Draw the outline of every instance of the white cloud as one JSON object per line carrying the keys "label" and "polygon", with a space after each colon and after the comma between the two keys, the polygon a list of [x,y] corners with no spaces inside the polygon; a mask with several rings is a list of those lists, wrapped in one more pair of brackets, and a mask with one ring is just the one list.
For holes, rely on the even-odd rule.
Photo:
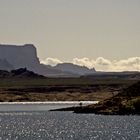
{"label": "white cloud", "polygon": [[90,58],[84,58],[78,59],[80,58],[74,58],[72,61],[73,64],[76,64],[81,66],[85,66],[90,68],[94,67],[94,65],[95,61],[93,60],[88,59]]}
{"label": "white cloud", "polygon": [[[71,63],[92,68],[94,67],[97,71],[140,71],[140,57],[132,57],[127,59],[117,60],[109,60],[102,57],[98,57],[97,59],[91,59],[84,57],[86,58],[74,58],[71,62]],[[47,58],[43,61],[40,62],[46,64],[51,65],[55,65],[59,63],[63,63],[62,61],[56,58]]]}
{"label": "white cloud", "polygon": [[111,64],[111,62],[109,60],[105,59],[102,57],[98,57],[95,62],[95,63],[99,65],[103,65],[106,66]]}
{"label": "white cloud", "polygon": [[63,62],[56,58],[46,58],[46,59],[41,61],[42,64],[50,65],[54,66],[59,63],[63,63]]}

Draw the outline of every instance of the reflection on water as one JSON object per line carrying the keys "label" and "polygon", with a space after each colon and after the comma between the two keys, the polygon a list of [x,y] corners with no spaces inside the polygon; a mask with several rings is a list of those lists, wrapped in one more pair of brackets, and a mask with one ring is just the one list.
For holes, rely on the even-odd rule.
{"label": "reflection on water", "polygon": [[82,105],[94,104],[98,102],[99,101],[59,101],[55,102],[1,102],[0,105],[0,111],[44,111],[52,109],[56,109],[65,107],[78,106],[79,106],[80,103],[84,104]]}
{"label": "reflection on water", "polygon": [[29,112],[24,111],[26,112],[1,112],[0,115],[0,139],[3,140],[136,140],[140,139],[140,117],[138,116],[108,116],[89,114],[75,114],[68,112],[58,112],[38,111],[34,112],[28,111]]}

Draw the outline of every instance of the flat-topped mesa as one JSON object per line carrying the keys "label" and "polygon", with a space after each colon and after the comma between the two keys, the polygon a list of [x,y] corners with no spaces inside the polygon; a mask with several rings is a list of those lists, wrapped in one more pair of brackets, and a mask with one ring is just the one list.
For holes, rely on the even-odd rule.
{"label": "flat-topped mesa", "polygon": [[13,67],[17,69],[17,68],[21,68],[26,67],[29,69],[33,69],[34,68],[40,63],[38,58],[37,55],[36,49],[34,45],[30,44],[20,45],[4,45],[0,44],[0,59],[3,60],[7,60],[12,66],[13,64]]}
{"label": "flat-topped mesa", "polygon": [[49,77],[73,77],[86,74],[91,74],[95,72],[95,70],[93,69],[89,69],[85,67],[80,66],[68,63],[69,64],[65,63],[59,66],[59,65],[55,67],[48,66],[40,63],[38,56],[37,58],[37,53],[36,48],[33,44],[17,45],[6,45],[0,44],[0,70],[6,70],[10,71],[12,69],[27,68],[27,70],[35,72],[35,73]]}
{"label": "flat-topped mesa", "polygon": [[0,70],[5,70],[9,71],[13,69],[15,68],[6,60],[4,59],[1,60],[0,58]]}
{"label": "flat-topped mesa", "polygon": [[0,69],[3,70],[8,70],[8,71],[12,69],[27,68],[27,70],[32,71],[41,75],[48,76],[62,76],[69,75],[69,72],[68,74],[59,70],[54,69],[53,67],[49,67],[45,65],[41,64],[40,63],[38,56],[37,58],[37,53],[36,48],[35,46],[31,44],[19,45],[6,45],[0,44]]}

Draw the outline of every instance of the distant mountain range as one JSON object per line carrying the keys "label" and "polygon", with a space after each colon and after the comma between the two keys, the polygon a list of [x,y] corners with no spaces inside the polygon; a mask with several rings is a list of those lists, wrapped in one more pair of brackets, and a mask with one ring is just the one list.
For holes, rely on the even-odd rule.
{"label": "distant mountain range", "polygon": [[64,71],[65,72],[69,72],[75,74],[81,75],[85,75],[92,74],[96,72],[94,68],[92,69],[90,69],[84,66],[80,66],[72,64],[73,63],[63,63],[61,64],[57,64],[57,65],[52,68],[54,68],[58,70]]}
{"label": "distant mountain range", "polygon": [[37,55],[36,47],[34,45],[30,44],[26,44],[24,45],[19,46],[15,45],[0,45],[0,70],[3,70],[10,71],[15,69],[26,68],[30,71],[32,71],[40,75],[43,75],[47,77],[76,77],[85,76],[89,78],[94,77],[117,77],[124,77],[124,76],[128,77],[128,76],[136,78],[136,77],[140,77],[139,74],[140,76],[139,72],[97,72],[94,68],[90,69],[84,66],[81,66],[70,63],[64,63],[55,65],[57,66],[53,66],[42,64],[41,64]]}
{"label": "distant mountain range", "polygon": [[50,77],[75,77],[79,76],[84,75],[95,73],[95,69],[90,69],[86,67],[82,66],[75,65],[71,63],[67,63],[59,64],[53,67],[53,66],[41,64],[38,57],[37,56],[37,52],[35,46],[31,44],[27,44],[19,46],[17,45],[0,45],[0,70],[7,70],[9,71],[13,69],[26,68],[29,70],[42,75]]}

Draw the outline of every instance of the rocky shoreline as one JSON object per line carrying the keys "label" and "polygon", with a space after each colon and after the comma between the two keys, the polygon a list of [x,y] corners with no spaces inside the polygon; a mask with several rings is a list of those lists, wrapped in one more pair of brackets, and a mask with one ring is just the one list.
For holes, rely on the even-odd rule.
{"label": "rocky shoreline", "polygon": [[53,111],[73,111],[75,113],[90,113],[106,115],[140,115],[140,82],[137,83],[125,89],[121,92],[115,96],[100,102],[98,104],[94,104],[92,105],[75,107],[65,108],[54,110],[50,110]]}

